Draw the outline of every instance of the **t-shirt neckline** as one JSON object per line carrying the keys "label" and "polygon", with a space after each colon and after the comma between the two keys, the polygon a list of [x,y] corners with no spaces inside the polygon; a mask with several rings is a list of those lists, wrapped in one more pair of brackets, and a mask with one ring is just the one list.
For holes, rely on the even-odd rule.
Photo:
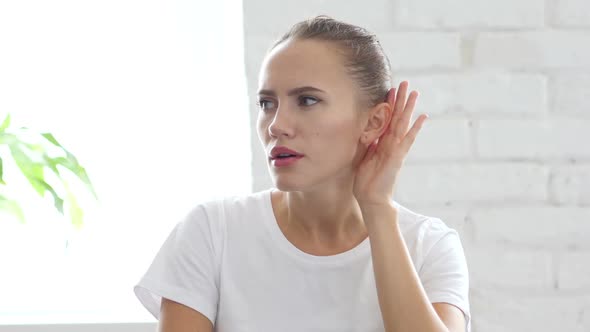
{"label": "t-shirt neckline", "polygon": [[272,207],[272,197],[271,195],[275,188],[269,188],[262,193],[263,197],[263,207],[266,223],[270,230],[271,236],[279,245],[283,249],[290,255],[308,262],[315,263],[328,264],[332,265],[345,263],[370,253],[370,244],[369,237],[365,238],[363,241],[353,248],[347,251],[335,255],[323,256],[318,256],[307,253],[301,250],[288,240],[280,228]]}

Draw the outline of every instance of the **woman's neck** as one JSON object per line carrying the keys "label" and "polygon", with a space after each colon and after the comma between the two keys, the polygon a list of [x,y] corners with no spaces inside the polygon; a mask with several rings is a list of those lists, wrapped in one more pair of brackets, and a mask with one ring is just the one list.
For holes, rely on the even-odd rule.
{"label": "woman's neck", "polygon": [[352,195],[344,196],[340,194],[320,193],[284,192],[275,190],[272,197],[273,207],[278,224],[285,235],[294,245],[321,252],[344,251],[356,246],[368,236],[358,204]]}

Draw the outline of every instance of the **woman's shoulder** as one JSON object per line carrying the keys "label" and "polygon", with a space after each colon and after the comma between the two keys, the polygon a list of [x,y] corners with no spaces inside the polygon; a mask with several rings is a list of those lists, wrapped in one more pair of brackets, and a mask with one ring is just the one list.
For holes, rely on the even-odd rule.
{"label": "woman's shoulder", "polygon": [[394,206],[398,212],[398,220],[400,224],[400,227],[409,228],[407,229],[425,228],[444,229],[442,230],[451,229],[448,225],[439,218],[435,216],[429,216],[413,210],[408,207],[403,205],[396,201],[392,201]]}
{"label": "woman's shoulder", "polygon": [[217,227],[223,227],[222,222],[227,219],[235,219],[236,216],[247,217],[251,217],[263,211],[268,199],[270,202],[269,189],[259,191],[247,193],[241,193],[221,195],[215,195],[209,196],[205,199],[198,200],[189,209],[185,216],[184,220],[190,222],[199,222],[203,220],[210,224],[217,224]]}
{"label": "woman's shoulder", "polygon": [[210,195],[203,199],[198,199],[193,205],[190,211],[203,209],[210,213],[212,213],[219,209],[237,209],[243,207],[250,207],[253,205],[263,203],[265,198],[266,198],[270,189],[266,189],[264,190],[247,193],[236,193],[220,195]]}
{"label": "woman's shoulder", "polygon": [[442,238],[450,234],[454,235],[458,235],[458,232],[454,229],[450,227],[439,217],[426,215],[415,211],[399,203],[394,201],[394,205],[398,212],[398,218],[400,229],[404,235],[405,239],[414,241],[422,247],[429,247]]}
{"label": "woman's shoulder", "polygon": [[175,233],[179,236],[190,239],[207,237],[206,238],[212,239],[214,246],[221,247],[223,240],[228,232],[232,230],[243,230],[248,228],[239,226],[248,224],[248,221],[256,218],[260,218],[263,205],[265,196],[265,191],[259,192],[240,194],[232,194],[220,196],[211,195],[204,199],[197,200],[184,214],[180,221],[177,223]]}

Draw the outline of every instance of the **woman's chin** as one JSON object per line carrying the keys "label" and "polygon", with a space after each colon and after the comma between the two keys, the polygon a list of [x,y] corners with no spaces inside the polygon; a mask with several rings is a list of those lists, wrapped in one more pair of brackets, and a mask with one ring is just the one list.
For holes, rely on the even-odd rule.
{"label": "woman's chin", "polygon": [[274,187],[279,190],[284,192],[299,191],[303,188],[301,184],[299,183],[294,183],[294,181],[286,181],[283,179],[281,179],[281,176],[276,176],[274,179],[273,184],[274,182]]}
{"label": "woman's chin", "polygon": [[296,191],[295,186],[294,186],[290,184],[279,182],[275,182],[275,183],[274,187],[279,190],[285,192]]}

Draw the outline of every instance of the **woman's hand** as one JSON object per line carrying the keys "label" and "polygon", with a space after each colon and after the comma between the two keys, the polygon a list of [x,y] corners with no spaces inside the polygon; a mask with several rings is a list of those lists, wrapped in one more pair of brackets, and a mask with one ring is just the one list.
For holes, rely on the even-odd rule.
{"label": "woman's hand", "polygon": [[369,205],[391,204],[391,196],[394,190],[397,177],[406,156],[424,122],[429,116],[421,114],[410,129],[409,126],[418,94],[418,91],[412,91],[406,101],[408,81],[400,82],[396,97],[394,88],[390,90],[387,96],[387,101],[393,109],[387,128],[379,138],[369,146],[363,159],[357,169],[353,190],[354,196],[361,207]]}

